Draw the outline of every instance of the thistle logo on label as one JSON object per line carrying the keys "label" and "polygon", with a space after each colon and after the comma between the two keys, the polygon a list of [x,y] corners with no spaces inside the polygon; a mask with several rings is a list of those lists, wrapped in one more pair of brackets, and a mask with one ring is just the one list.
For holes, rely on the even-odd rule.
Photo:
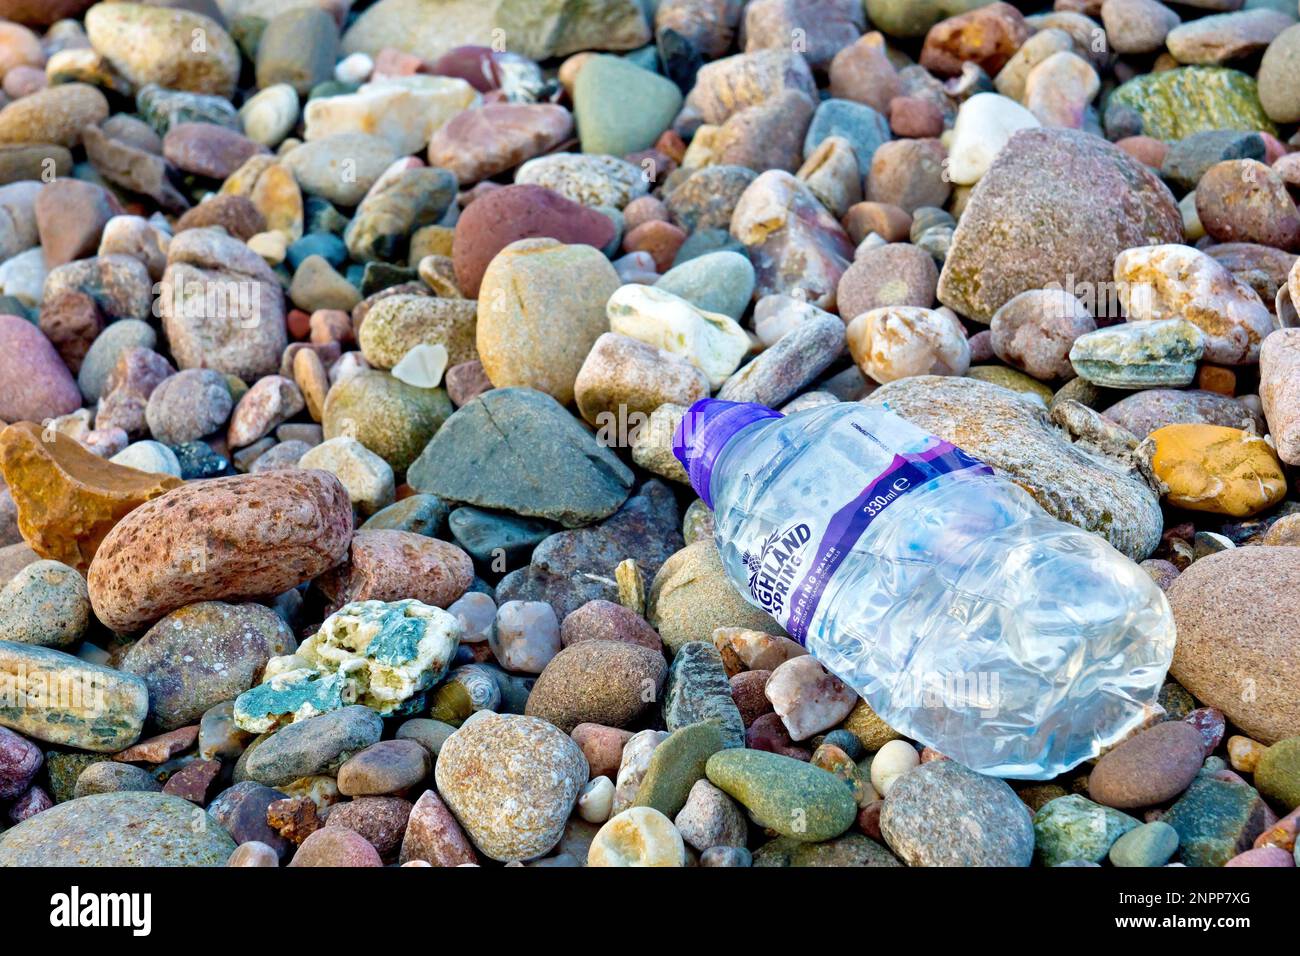
{"label": "thistle logo on label", "polygon": [[802,560],[801,551],[813,535],[808,524],[800,523],[785,530],[774,532],[763,541],[757,555],[747,550],[741,557],[749,571],[748,588],[751,594],[764,610],[773,615],[782,614]]}

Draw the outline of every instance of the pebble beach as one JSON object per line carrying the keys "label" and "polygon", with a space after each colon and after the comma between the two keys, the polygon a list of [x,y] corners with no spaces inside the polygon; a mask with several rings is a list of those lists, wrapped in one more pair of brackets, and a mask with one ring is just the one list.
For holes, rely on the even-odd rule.
{"label": "pebble beach", "polygon": [[[1297,867],[1300,855],[1300,3],[1292,0],[154,0],[0,0],[0,867]],[[674,452],[674,435],[693,403],[709,397],[792,413],[846,401],[892,412],[1014,480],[1051,516],[1101,537],[1160,586],[1177,632],[1172,663],[1141,727],[1049,781],[988,777],[892,727],[728,578],[711,513]]]}

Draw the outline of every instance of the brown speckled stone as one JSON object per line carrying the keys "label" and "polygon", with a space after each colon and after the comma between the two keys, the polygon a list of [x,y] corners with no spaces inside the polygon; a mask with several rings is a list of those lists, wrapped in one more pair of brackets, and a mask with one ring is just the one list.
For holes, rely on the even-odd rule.
{"label": "brown speckled stone", "polygon": [[610,601],[598,599],[588,602],[570,613],[564,618],[561,628],[561,642],[565,647],[585,641],[597,640],[618,641],[639,645],[654,651],[662,651],[662,645],[659,636],[643,617],[628,608]]}
{"label": "brown speckled stone", "polygon": [[324,572],[345,557],[352,532],[352,508],[346,491],[335,477],[325,472],[291,470],[213,479],[180,488],[137,509],[114,527],[102,543],[87,577],[94,612],[105,625],[120,631],[132,631],[179,607],[202,600],[238,599],[278,594]]}
{"label": "brown speckled stone", "polygon": [[393,862],[403,842],[412,808],[410,801],[398,797],[384,796],[364,796],[332,806],[326,821],[326,827],[341,826],[356,832],[368,840],[386,862]]}
{"label": "brown speckled stone", "polygon": [[1089,794],[1096,803],[1120,809],[1139,808],[1167,802],[1185,790],[1200,769],[1204,755],[1204,745],[1199,732],[1191,724],[1180,721],[1168,721],[1156,725],[1128,739],[1103,756],[1089,776]]}
{"label": "brown speckled stone", "polygon": [[405,831],[401,844],[399,861],[404,864],[416,859],[442,867],[477,863],[477,857],[469,840],[454,817],[434,791],[430,790],[424,793],[410,810],[409,819],[404,821]]}
{"label": "brown speckled stone", "polygon": [[442,608],[447,607],[465,593],[474,578],[472,558],[456,545],[409,531],[380,529],[357,531],[352,538],[346,561],[323,576],[318,584],[331,601],[330,608],[335,609],[353,601],[371,600],[390,601],[411,598]]}
{"label": "brown speckled stone", "polygon": [[771,670],[750,670],[733,675],[730,679],[732,697],[740,713],[744,724],[747,728],[759,717],[773,710],[772,705],[764,693],[767,682],[771,675]]}
{"label": "brown speckled stone", "polygon": [[535,717],[512,715],[483,715],[463,726],[444,743],[435,767],[438,792],[481,852],[500,861],[527,860],[544,854],[558,843],[589,769],[578,744],[549,723]]}
{"label": "brown speckled stone", "polygon": [[1294,677],[1300,670],[1300,621],[1295,614],[1295,596],[1300,593],[1300,547],[1245,547],[1223,551],[1195,561],[1167,590],[1179,634],[1170,674],[1200,701],[1219,710],[1252,738],[1266,744],[1300,734],[1300,685]]}
{"label": "brown speckled stone", "polygon": [[571,733],[571,737],[581,748],[589,763],[591,778],[606,776],[614,781],[621,764],[623,749],[632,736],[633,732],[593,723],[582,723],[575,727]]}
{"label": "brown speckled stone", "polygon": [[552,722],[567,734],[580,724],[588,722],[620,727],[629,725],[658,702],[667,666],[662,654],[637,645],[618,641],[594,640],[573,644],[552,658],[538,678],[528,699],[525,713]]}
{"label": "brown speckled stone", "polygon": [[1031,129],[1015,134],[976,186],[963,213],[939,281],[938,300],[960,314],[980,322],[989,322],[995,311],[1016,294],[1072,279],[1076,287],[1108,288],[1113,279],[1113,262],[1120,252],[1139,245],[1182,242],[1184,233],[1180,214],[1170,191],[1153,172],[1099,137],[1072,129]]}

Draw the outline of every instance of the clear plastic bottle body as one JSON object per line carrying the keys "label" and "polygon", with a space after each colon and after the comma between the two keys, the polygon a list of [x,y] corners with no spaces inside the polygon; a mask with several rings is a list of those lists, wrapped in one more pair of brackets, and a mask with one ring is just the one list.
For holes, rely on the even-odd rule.
{"label": "clear plastic bottle body", "polygon": [[[1098,536],[1052,518],[1020,487],[983,469],[958,470],[876,498],[880,505],[857,539],[845,539],[845,551],[798,630],[810,652],[859,693],[894,728],[985,774],[1046,780],[1095,755],[1149,718],[1172,655],[1175,629],[1165,596],[1144,571]],[[940,441],[893,414],[852,403],[840,403],[747,425],[721,448],[710,481],[718,544],[730,578],[743,595],[785,623],[795,596],[771,594],[773,560],[759,561],[775,546],[786,583],[803,579],[831,531],[827,519],[905,456],[919,455]]]}

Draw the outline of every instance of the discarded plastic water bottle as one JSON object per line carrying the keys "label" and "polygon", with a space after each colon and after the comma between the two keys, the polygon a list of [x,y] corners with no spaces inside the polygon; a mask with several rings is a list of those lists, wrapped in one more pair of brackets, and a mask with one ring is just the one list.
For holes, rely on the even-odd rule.
{"label": "discarded plastic water bottle", "polygon": [[979,772],[1023,779],[1049,779],[1098,753],[1150,718],[1173,653],[1175,629],[1166,598],[1146,572],[1100,537],[1051,517],[1022,489],[967,453],[886,411],[843,402],[784,416],[764,406],[705,399],[693,404],[675,434],[674,449],[696,491],[715,514],[716,537],[727,572],[737,588],[862,697],[892,727]]}

